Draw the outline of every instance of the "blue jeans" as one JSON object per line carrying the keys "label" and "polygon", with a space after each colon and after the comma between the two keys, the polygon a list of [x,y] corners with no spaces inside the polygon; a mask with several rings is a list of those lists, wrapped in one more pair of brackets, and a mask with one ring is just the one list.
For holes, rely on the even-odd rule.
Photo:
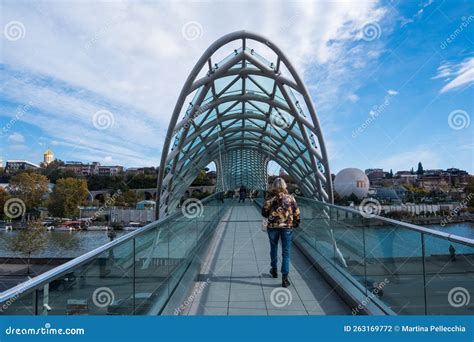
{"label": "blue jeans", "polygon": [[267,230],[269,238],[271,250],[270,254],[271,258],[271,267],[277,270],[278,260],[278,244],[280,237],[282,242],[282,265],[281,270],[282,274],[287,275],[289,272],[290,257],[293,229],[289,228],[270,228]]}

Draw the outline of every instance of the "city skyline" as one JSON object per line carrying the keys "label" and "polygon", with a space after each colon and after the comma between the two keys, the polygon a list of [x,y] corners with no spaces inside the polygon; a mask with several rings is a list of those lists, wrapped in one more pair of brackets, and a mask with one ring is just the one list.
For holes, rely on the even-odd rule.
{"label": "city skyline", "polygon": [[[107,165],[158,166],[169,118],[187,74],[207,46],[222,34],[243,28],[260,32],[282,46],[303,76],[316,106],[328,149],[329,163],[333,174],[347,167],[408,170],[421,161],[426,169],[460,168],[474,174],[473,145],[473,125],[469,123],[473,112],[472,93],[474,59],[471,40],[474,24],[469,1],[449,2],[427,0],[407,3],[392,1],[337,3],[327,6],[316,3],[269,5],[262,2],[254,5],[265,14],[263,19],[248,15],[243,25],[244,6],[234,3],[212,3],[224,13],[232,12],[235,16],[218,19],[211,15],[205,3],[165,5],[155,4],[96,4],[88,6],[52,4],[31,6],[23,2],[3,2],[2,68],[0,96],[0,156],[4,159],[21,159],[32,160],[50,146],[63,160],[96,161]],[[7,35],[8,30],[15,23],[20,36]],[[325,16],[315,15],[324,10]],[[92,13],[101,13],[100,19]]]}
{"label": "city skyline", "polygon": [[[54,151],[48,148],[43,154],[50,154],[51,161],[55,160],[59,160],[66,164],[77,164],[90,165],[96,163],[102,166],[116,166],[123,167],[124,170],[141,168],[157,168],[160,166],[150,165],[146,165],[138,167],[137,166],[113,164],[107,165],[101,163],[94,160],[90,160],[86,161],[82,160],[64,160],[55,157]],[[395,174],[398,172],[402,172],[413,171],[415,174],[417,171],[418,163],[410,168],[402,169],[396,169],[386,168],[382,166],[381,167],[361,168],[367,175],[371,171],[378,171],[380,170],[386,173],[390,173],[391,170]],[[5,160],[0,157],[0,167],[5,167],[8,161],[24,161],[32,163],[40,167],[41,164],[49,164],[50,162],[46,163],[44,159],[40,162],[33,161],[22,159],[11,159]],[[275,162],[270,162],[268,166],[268,173],[272,175],[277,175],[281,173],[284,169]],[[426,171],[444,170],[445,171],[451,169],[458,169],[462,171],[466,171],[461,168],[454,166],[445,168],[422,168]],[[215,165],[211,164],[210,171],[215,171]],[[331,173],[336,174],[342,170],[337,170],[337,171]],[[420,162],[423,167],[423,162],[419,160],[419,164]]]}

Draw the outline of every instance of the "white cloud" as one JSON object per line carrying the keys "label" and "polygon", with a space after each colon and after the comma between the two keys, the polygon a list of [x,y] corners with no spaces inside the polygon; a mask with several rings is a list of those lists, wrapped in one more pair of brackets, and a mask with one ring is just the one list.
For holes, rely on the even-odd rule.
{"label": "white cloud", "polygon": [[12,142],[18,143],[22,143],[25,142],[24,136],[21,134],[17,132],[15,132],[8,136],[8,140]]}
{"label": "white cloud", "polygon": [[[211,43],[224,34],[244,28],[267,36],[281,48],[297,68],[312,91],[318,109],[331,107],[343,94],[351,93],[357,89],[357,76],[372,59],[378,58],[383,47],[381,40],[371,42],[370,52],[361,44],[355,44],[360,30],[366,23],[381,21],[388,11],[375,1],[343,2],[307,2],[275,3],[271,2],[251,2],[252,10],[238,2],[123,2],[69,3],[53,2],[32,4],[28,2],[10,2],[1,6],[4,20],[19,20],[26,26],[26,38],[14,42],[4,41],[1,60],[11,71],[0,78],[6,86],[0,91],[0,97],[21,103],[33,102],[34,110],[28,111],[21,119],[37,127],[57,145],[70,146],[70,159],[78,159],[80,154],[112,156],[114,161],[138,165],[157,164],[169,120],[182,85],[197,60]],[[114,127],[104,131],[95,130],[91,123],[92,114],[104,107],[114,114]],[[201,37],[195,40],[186,40],[182,33],[183,24],[191,21],[199,22],[203,29]]]}
{"label": "white cloud", "polygon": [[470,57],[465,59],[461,62],[456,64],[448,63],[443,64],[437,69],[437,73],[432,79],[444,78],[447,83],[440,91],[440,93],[443,93],[467,86],[474,83],[474,57]]}
{"label": "white cloud", "polygon": [[387,91],[387,94],[393,96],[398,95],[398,91],[390,89]]}

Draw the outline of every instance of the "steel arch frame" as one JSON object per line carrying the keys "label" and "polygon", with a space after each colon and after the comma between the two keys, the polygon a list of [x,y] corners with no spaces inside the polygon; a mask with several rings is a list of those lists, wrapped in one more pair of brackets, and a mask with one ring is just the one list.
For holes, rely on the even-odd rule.
{"label": "steel arch frame", "polygon": [[[224,36],[212,44],[203,54],[190,73],[180,93],[171,118],[162,152],[157,188],[157,217],[168,214],[176,205],[199,171],[210,162],[225,157],[227,165],[238,164],[241,170],[243,160],[230,155],[239,155],[232,151],[251,151],[245,153],[257,167],[251,171],[261,173],[261,164],[266,166],[269,160],[275,160],[295,179],[305,196],[333,203],[333,194],[331,176],[325,144],[315,109],[307,90],[299,75],[281,50],[269,40],[257,34],[246,31],[238,31]],[[276,62],[271,64],[263,58],[254,54],[254,50],[247,47],[248,42],[256,42],[266,45],[276,56]],[[216,51],[234,41],[241,41],[241,47],[222,61],[213,65],[212,58]],[[272,127],[272,119],[276,115],[283,117],[291,117],[292,121],[285,127]],[[216,82],[232,76],[235,78],[220,91],[216,92]],[[257,76],[273,82],[271,92],[267,91],[264,86],[255,80]],[[228,173],[216,162],[219,180],[230,177]],[[240,81],[243,83],[241,92],[228,94],[227,91]],[[295,93],[302,97],[307,109],[305,114],[296,98]],[[185,107],[186,98],[194,93],[195,97],[186,111]],[[247,82],[257,87],[258,91],[247,90]],[[208,64],[206,76],[198,78],[199,74]],[[282,72],[282,66],[286,67],[290,77],[285,76]],[[224,111],[219,112],[220,105],[230,105]],[[268,111],[260,109],[262,104],[268,105]],[[185,110],[185,115],[179,123],[180,114]],[[255,174],[255,179],[261,179],[262,175]],[[242,107],[236,112],[230,112],[235,108]],[[215,113],[215,118],[208,120]],[[198,118],[203,120],[197,124]]]}

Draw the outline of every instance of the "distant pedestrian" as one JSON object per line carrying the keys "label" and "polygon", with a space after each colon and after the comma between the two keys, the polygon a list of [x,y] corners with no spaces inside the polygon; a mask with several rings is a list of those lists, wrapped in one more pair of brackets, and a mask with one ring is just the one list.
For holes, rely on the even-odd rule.
{"label": "distant pedestrian", "polygon": [[244,185],[241,185],[240,189],[239,190],[239,200],[238,204],[239,203],[242,201],[242,203],[245,203],[245,199],[246,197],[247,191]]}
{"label": "distant pedestrian", "polygon": [[455,247],[451,244],[450,243],[449,249],[450,257],[450,261],[454,262],[456,261],[456,257],[455,253],[456,253]]}

